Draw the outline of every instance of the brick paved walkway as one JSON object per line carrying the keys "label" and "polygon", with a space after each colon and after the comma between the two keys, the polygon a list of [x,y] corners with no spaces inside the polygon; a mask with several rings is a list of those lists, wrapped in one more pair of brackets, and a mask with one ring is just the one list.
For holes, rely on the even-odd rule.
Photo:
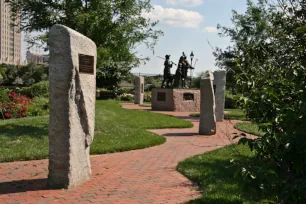
{"label": "brick paved walkway", "polygon": [[[46,187],[48,169],[47,160],[7,163],[0,164],[0,204],[8,203],[12,204],[23,203],[75,203],[79,204],[84,203],[126,203],[183,203],[200,196],[196,186],[186,178],[175,170],[177,163],[185,158],[221,147],[230,143],[225,133],[237,132],[229,122],[218,123],[218,134],[210,137],[197,135],[198,127],[198,119],[188,117],[189,113],[184,113],[162,112],[165,114],[170,114],[190,121],[194,124],[194,128],[182,129],[174,129],[152,130],[152,132],[165,136],[168,141],[162,145],[140,150],[96,156],[91,157],[92,167],[92,179],[77,187],[69,190],[51,190]],[[124,108],[137,109],[136,105],[124,105]]]}

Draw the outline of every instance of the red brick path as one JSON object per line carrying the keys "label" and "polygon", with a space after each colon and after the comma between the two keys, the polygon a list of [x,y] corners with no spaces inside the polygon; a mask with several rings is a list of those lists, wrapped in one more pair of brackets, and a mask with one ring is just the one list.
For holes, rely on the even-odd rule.
{"label": "red brick path", "polygon": [[[77,187],[69,190],[51,190],[46,187],[48,168],[46,160],[6,163],[0,164],[0,204],[8,203],[12,204],[23,203],[91,203],[114,203],[118,204],[123,203],[183,203],[200,196],[196,186],[186,178],[175,170],[176,166],[178,162],[188,157],[208,151],[230,144],[230,141],[224,133],[229,133],[234,132],[233,125],[229,122],[218,123],[218,134],[210,137],[197,135],[198,127],[198,120],[188,117],[189,113],[181,113],[165,112],[165,114],[171,114],[190,121],[194,124],[194,128],[184,129],[174,129],[152,130],[152,132],[165,136],[168,140],[165,144],[146,149],[91,157],[92,167],[92,179]],[[125,108],[140,108],[133,105],[124,105]]]}

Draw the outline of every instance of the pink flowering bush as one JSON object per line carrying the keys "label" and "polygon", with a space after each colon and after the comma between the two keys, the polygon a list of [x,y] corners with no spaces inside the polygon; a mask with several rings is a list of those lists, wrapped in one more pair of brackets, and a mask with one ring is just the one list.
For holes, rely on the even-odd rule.
{"label": "pink flowering bush", "polygon": [[31,103],[32,100],[36,100],[35,99],[31,99],[25,96],[17,94],[14,92],[10,92],[12,93],[8,94],[9,98],[9,101],[0,101],[0,119],[5,119],[18,118],[27,117],[28,115],[28,107]]}

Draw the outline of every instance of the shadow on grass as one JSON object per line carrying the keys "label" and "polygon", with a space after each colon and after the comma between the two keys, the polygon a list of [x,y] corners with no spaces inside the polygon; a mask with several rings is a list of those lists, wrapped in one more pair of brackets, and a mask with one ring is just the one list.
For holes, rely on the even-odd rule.
{"label": "shadow on grass", "polygon": [[40,139],[47,136],[48,134],[48,124],[44,124],[39,126],[27,125],[22,125],[22,123],[20,120],[21,124],[9,124],[0,126],[1,130],[1,135],[2,135],[6,136],[12,140],[14,140],[18,138],[23,136],[35,138]]}
{"label": "shadow on grass", "polygon": [[46,190],[50,190],[52,189],[47,186],[47,179],[45,178],[43,179],[24,180],[15,181],[5,182],[0,183],[0,194],[19,193],[31,191]]}

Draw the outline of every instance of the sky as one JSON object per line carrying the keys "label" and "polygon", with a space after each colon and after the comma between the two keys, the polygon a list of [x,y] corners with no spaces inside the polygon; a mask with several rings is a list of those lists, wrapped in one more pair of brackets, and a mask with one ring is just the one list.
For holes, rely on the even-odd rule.
{"label": "sky", "polygon": [[[193,62],[198,59],[195,68],[195,74],[208,70],[213,70],[217,69],[214,57],[212,53],[213,51],[207,41],[214,47],[225,48],[229,45],[229,38],[219,37],[217,29],[217,25],[228,26],[232,26],[231,19],[233,9],[241,13],[245,12],[246,8],[246,0],[151,0],[151,4],[153,5],[153,10],[149,13],[144,14],[144,16],[149,18],[153,21],[159,21],[159,24],[155,28],[164,31],[164,36],[159,37],[159,41],[154,50],[154,55],[151,50],[147,50],[145,46],[139,46],[136,50],[141,57],[149,57],[150,59],[145,65],[143,64],[138,67],[132,69],[132,73],[161,74],[163,73],[163,59],[158,58],[158,56],[163,57],[167,54],[171,55],[170,61],[177,63],[183,51],[188,56],[189,62],[190,60],[189,56],[192,50],[195,56]],[[23,61],[25,59],[26,45],[24,42],[22,48]],[[42,53],[44,53],[40,50],[34,48],[30,51]],[[176,68],[174,68],[171,73],[174,74]],[[38,33],[34,33],[31,35],[35,35]]]}
{"label": "sky", "polygon": [[[227,38],[219,37],[216,26],[219,24],[223,26],[231,26],[232,9],[242,13],[246,11],[246,0],[152,0],[151,3],[155,9],[148,14],[145,15],[153,20],[159,20],[159,24],[156,28],[161,30],[164,32],[164,36],[160,37],[159,41],[154,50],[154,56],[151,50],[147,50],[142,46],[137,49],[139,55],[150,57],[150,61],[143,65],[141,65],[137,68],[132,69],[133,73],[163,74],[163,60],[157,57],[163,57],[167,54],[171,55],[170,61],[177,63],[183,51],[187,55],[190,63],[190,54],[192,50],[195,56],[193,62],[198,59],[195,68],[195,73],[199,73],[208,70],[214,70],[218,68],[215,65],[215,59],[212,53],[213,51],[207,41],[214,47],[226,48],[229,44],[229,39]],[[175,67],[172,72],[172,75],[175,71]]]}

